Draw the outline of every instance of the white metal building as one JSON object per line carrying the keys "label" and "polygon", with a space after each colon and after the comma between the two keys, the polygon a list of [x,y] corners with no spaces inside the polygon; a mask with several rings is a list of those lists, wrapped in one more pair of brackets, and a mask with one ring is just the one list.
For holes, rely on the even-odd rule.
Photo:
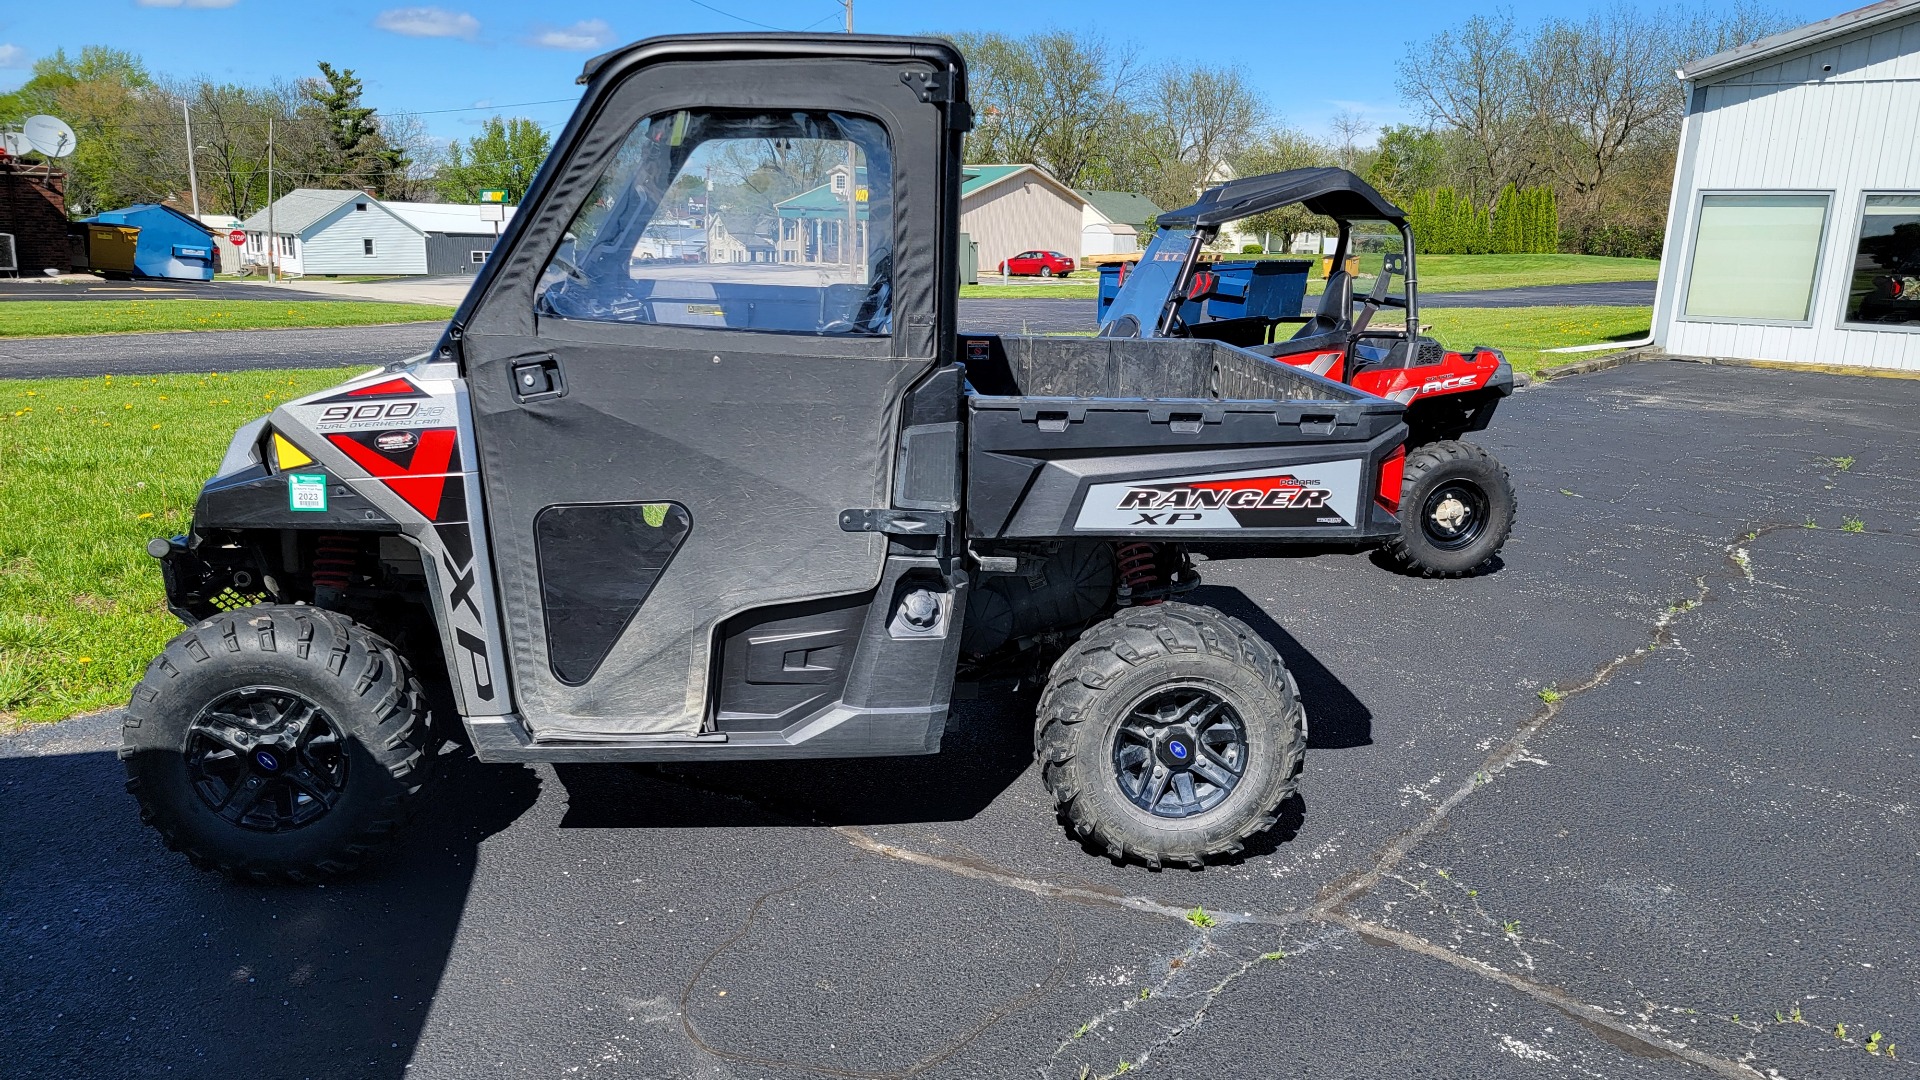
{"label": "white metal building", "polygon": [[425,235],[372,196],[356,190],[296,189],[276,200],[271,209],[258,211],[240,227],[249,233],[243,260],[257,267],[266,267],[271,243],[277,272],[286,276],[362,274],[425,274],[428,270]]}
{"label": "white metal building", "polygon": [[1920,0],[1886,0],[1693,63],[1678,72],[1688,96],[1653,322],[1654,343],[1674,355],[1760,359],[1920,370]]}

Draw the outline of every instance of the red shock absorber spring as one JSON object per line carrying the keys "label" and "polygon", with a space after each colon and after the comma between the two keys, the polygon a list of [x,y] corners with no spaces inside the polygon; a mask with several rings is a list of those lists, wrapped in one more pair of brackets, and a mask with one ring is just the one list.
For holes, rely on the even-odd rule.
{"label": "red shock absorber spring", "polygon": [[360,548],[352,538],[337,534],[323,534],[317,538],[315,557],[313,561],[312,583],[316,590],[324,587],[344,592],[351,583],[352,575],[359,565]]}
{"label": "red shock absorber spring", "polygon": [[[1161,584],[1156,548],[1153,544],[1137,541],[1116,546],[1115,554],[1119,579],[1121,584],[1120,603],[1124,606],[1134,605],[1133,596],[1141,591],[1150,590]],[[1150,606],[1161,603],[1160,597],[1150,597],[1137,601],[1137,606]]]}

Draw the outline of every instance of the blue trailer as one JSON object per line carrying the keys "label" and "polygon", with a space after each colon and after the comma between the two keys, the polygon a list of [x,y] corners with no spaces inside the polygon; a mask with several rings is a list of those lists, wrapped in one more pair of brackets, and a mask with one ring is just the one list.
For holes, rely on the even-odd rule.
{"label": "blue trailer", "polygon": [[[1308,261],[1284,260],[1238,260],[1212,263],[1201,272],[1213,274],[1217,282],[1208,281],[1209,299],[1182,303],[1180,321],[1189,325],[1204,321],[1253,317],[1282,318],[1300,315],[1310,267]],[[1098,322],[1107,323],[1109,310],[1127,274],[1137,267],[1133,263],[1120,264],[1110,263],[1099,266]]]}
{"label": "blue trailer", "polygon": [[121,209],[106,212],[87,219],[87,223],[138,228],[132,273],[137,277],[195,281],[213,281],[218,260],[213,231],[188,215],[161,204],[138,204]]}

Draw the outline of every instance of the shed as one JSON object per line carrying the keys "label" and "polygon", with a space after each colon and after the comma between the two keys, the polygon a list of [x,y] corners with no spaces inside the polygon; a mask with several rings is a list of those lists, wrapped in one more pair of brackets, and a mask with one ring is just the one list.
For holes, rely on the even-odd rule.
{"label": "shed", "polygon": [[424,234],[428,274],[436,275],[474,274],[485,264],[507,221],[511,220],[516,207],[499,204],[464,204],[385,201],[383,205]]}
{"label": "shed", "polygon": [[1678,71],[1687,100],[1652,329],[1654,342],[1669,354],[1920,370],[1920,109],[1920,0],[1886,0],[1691,63]]}
{"label": "shed", "polygon": [[1163,211],[1144,194],[1093,189],[1079,189],[1078,193],[1085,201],[1082,218],[1082,257],[1138,251],[1142,246],[1141,238],[1151,231],[1150,225]]}
{"label": "shed", "polygon": [[187,214],[161,204],[137,204],[120,209],[105,212],[83,220],[87,223],[139,229],[132,262],[134,276],[194,281],[212,281],[218,261],[212,230]]}
{"label": "shed", "polygon": [[278,272],[287,276],[361,274],[411,275],[428,273],[425,234],[395,214],[374,196],[357,190],[295,189],[246,220],[241,227],[248,235],[244,262],[263,269],[271,259]]}
{"label": "shed", "polygon": [[1042,248],[1080,257],[1085,198],[1033,164],[986,164],[965,166],[962,176],[960,229],[979,245],[979,266],[996,268],[1005,260],[1024,251]]}

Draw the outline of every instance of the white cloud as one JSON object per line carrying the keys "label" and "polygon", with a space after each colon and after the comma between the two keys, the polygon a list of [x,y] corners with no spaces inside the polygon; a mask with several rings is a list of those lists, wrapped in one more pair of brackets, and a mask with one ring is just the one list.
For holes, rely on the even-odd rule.
{"label": "white cloud", "polygon": [[480,22],[469,13],[449,11],[439,7],[407,7],[382,11],[373,22],[377,28],[410,37],[455,37],[471,40],[478,34]]}
{"label": "white cloud", "polygon": [[23,68],[27,66],[28,54],[24,48],[10,43],[0,43],[0,68]]}
{"label": "white cloud", "polygon": [[220,9],[234,6],[237,0],[135,0],[139,6],[154,8],[175,8]]}
{"label": "white cloud", "polygon": [[614,40],[613,30],[606,21],[598,19],[588,19],[563,27],[536,26],[527,39],[527,43],[545,48],[575,51],[586,51],[604,47]]}

